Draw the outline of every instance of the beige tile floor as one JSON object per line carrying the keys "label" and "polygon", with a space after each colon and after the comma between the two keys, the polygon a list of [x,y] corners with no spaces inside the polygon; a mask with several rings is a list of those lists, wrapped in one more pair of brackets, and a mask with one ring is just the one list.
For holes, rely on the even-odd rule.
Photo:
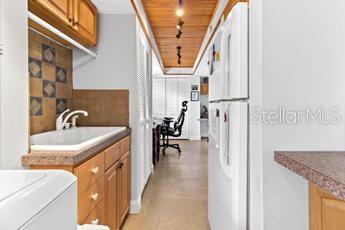
{"label": "beige tile floor", "polygon": [[181,157],[179,157],[176,151],[172,149],[167,150],[167,154],[160,159],[154,173],[151,177],[142,197],[142,209],[139,215],[129,215],[123,226],[122,230],[210,230],[207,215],[207,194],[208,184],[207,180],[208,170],[207,141],[179,141],[182,151]]}

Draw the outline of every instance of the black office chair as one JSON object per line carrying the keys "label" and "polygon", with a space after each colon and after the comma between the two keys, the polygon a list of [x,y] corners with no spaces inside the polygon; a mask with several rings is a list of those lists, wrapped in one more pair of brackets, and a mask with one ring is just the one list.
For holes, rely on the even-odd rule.
{"label": "black office chair", "polygon": [[170,126],[171,122],[173,122],[173,118],[167,117],[164,118],[162,123],[161,126],[161,134],[163,137],[163,144],[160,146],[163,147],[163,154],[165,154],[165,150],[170,147],[178,150],[179,154],[181,154],[181,150],[179,144],[170,144],[169,136],[170,137],[180,137],[182,134],[182,130],[185,118],[185,115],[188,109],[188,101],[183,101],[182,104],[182,108],[179,115],[177,119],[174,123],[173,127]]}

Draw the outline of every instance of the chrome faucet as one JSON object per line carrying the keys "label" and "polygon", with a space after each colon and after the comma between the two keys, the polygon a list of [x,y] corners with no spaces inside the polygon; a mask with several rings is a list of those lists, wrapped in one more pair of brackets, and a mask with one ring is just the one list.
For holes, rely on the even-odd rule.
{"label": "chrome faucet", "polygon": [[70,113],[64,118],[66,119],[63,119],[64,114],[68,113],[71,110],[69,109],[66,110],[57,117],[56,122],[56,130],[62,130],[64,128],[70,117],[76,114],[82,113],[84,116],[88,116],[88,112],[81,110],[77,110]]}

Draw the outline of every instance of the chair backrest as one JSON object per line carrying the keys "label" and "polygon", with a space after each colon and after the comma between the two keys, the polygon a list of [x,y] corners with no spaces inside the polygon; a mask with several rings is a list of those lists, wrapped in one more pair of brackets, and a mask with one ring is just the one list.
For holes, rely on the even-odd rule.
{"label": "chair backrest", "polygon": [[182,133],[182,130],[185,118],[185,114],[188,110],[188,105],[187,107],[188,101],[183,101],[182,103],[182,107],[178,117],[176,121],[175,120],[174,125],[175,133],[177,130],[177,134],[179,137]]}

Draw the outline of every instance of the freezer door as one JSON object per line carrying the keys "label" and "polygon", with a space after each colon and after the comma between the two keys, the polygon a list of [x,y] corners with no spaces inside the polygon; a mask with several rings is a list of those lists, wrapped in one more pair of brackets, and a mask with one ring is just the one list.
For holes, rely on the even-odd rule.
{"label": "freezer door", "polygon": [[245,102],[233,102],[231,103],[221,103],[220,136],[220,149],[219,160],[221,169],[223,173],[230,182],[231,184],[231,190],[227,193],[231,195],[230,199],[231,203],[231,215],[228,217],[232,219],[228,229],[241,230],[246,230],[247,224],[247,209],[248,171],[247,163],[248,157],[248,104]]}
{"label": "freezer door", "polygon": [[222,55],[221,64],[221,89],[222,99],[244,99],[248,98],[248,7],[247,3],[237,3],[232,10],[223,26],[223,32],[221,42],[221,51]]}
{"label": "freezer door", "polygon": [[219,129],[220,103],[209,103],[209,134],[208,157],[208,215],[209,223],[212,229],[216,229],[215,224],[217,216],[217,207],[216,202],[217,190],[216,179],[217,181],[216,171],[219,170],[218,158],[219,154]]}
{"label": "freezer door", "polygon": [[208,63],[210,72],[209,81],[209,101],[214,101],[222,99],[221,91],[219,89],[221,82],[221,62],[222,56],[220,52],[221,46],[220,42],[221,42],[222,31],[220,29],[217,32],[215,37],[209,48],[208,55],[209,55],[209,59]]}

